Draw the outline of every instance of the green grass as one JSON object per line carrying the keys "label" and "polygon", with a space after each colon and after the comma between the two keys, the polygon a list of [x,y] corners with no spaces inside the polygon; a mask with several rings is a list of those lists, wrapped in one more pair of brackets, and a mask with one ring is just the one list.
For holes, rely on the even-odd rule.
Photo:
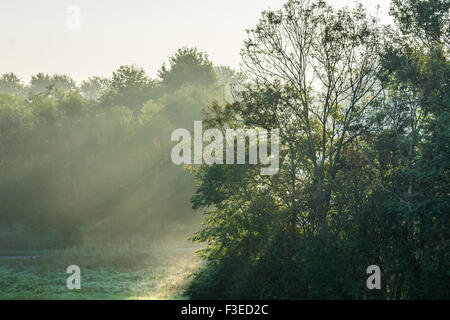
{"label": "green grass", "polygon": [[[199,265],[199,261],[195,256],[195,248],[186,243],[179,243],[137,247],[132,245],[111,246],[102,248],[88,247],[75,247],[67,249],[62,249],[31,251],[8,251],[0,252],[0,284],[0,299],[149,299],[186,299],[181,295],[188,280],[189,275],[193,273]],[[78,265],[81,269],[81,290],[71,291],[66,287],[66,280],[70,275],[66,273],[66,268],[70,265]],[[12,256],[38,256],[35,258],[23,258],[13,259]]]}

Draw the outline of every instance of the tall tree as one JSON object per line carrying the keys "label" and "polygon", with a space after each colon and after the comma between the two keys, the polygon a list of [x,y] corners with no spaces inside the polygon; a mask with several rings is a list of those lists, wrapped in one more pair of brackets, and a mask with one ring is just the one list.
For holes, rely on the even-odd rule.
{"label": "tall tree", "polygon": [[[310,200],[314,218],[320,225],[320,232],[327,233],[328,218],[334,181],[337,173],[344,146],[350,143],[366,130],[368,125],[367,116],[370,112],[369,108],[381,94],[381,88],[376,77],[378,69],[378,55],[381,43],[380,32],[374,19],[368,17],[361,5],[352,10],[342,9],[336,12],[323,1],[288,1],[282,10],[277,12],[265,11],[262,18],[256,28],[249,31],[249,37],[242,52],[245,69],[258,86],[278,89],[273,85],[278,83],[282,92],[280,104],[271,106],[261,111],[280,118],[279,124],[287,137],[295,137],[299,131],[307,138],[306,150],[300,150],[308,155],[307,160],[312,166],[299,164],[296,157],[291,158],[291,193],[295,195],[297,186],[302,183],[302,175],[310,177],[312,196]],[[294,227],[297,221],[298,209],[296,203],[291,203]],[[293,148],[299,149],[291,138],[289,144]],[[293,155],[299,152],[292,150]]]}

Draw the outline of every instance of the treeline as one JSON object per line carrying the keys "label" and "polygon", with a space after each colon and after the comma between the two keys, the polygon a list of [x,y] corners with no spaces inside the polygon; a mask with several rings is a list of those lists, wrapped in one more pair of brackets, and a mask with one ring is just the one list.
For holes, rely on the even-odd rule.
{"label": "treeline", "polygon": [[[322,1],[289,0],[281,11],[265,11],[256,27],[249,31],[242,53],[246,76],[253,80],[233,103],[212,104],[207,121],[212,128],[280,128],[280,170],[276,176],[261,176],[258,166],[212,165],[195,169],[196,192],[192,200],[194,207],[204,209],[205,227],[193,237],[208,246],[202,252],[206,264],[195,276],[187,291],[192,298],[249,299],[449,299],[450,285],[449,112],[450,99],[449,18],[450,1],[441,0],[392,0],[391,12],[397,27],[382,27],[359,6],[354,9],[335,10]],[[381,268],[382,290],[368,290],[366,269],[373,264]]]}
{"label": "treeline", "polygon": [[[65,75],[49,75],[38,73],[26,86],[12,73],[0,76],[0,222],[3,229],[25,229],[25,235],[32,233],[52,237],[61,245],[78,242],[81,234],[87,230],[99,233],[104,232],[119,240],[121,235],[146,234],[159,238],[169,232],[176,233],[193,222],[194,215],[190,214],[189,200],[193,192],[193,180],[182,168],[172,165],[170,158],[171,145],[170,134],[176,127],[192,128],[192,122],[201,118],[201,110],[214,99],[225,100],[231,97],[231,85],[240,79],[239,74],[226,67],[215,67],[204,53],[192,48],[182,48],[169,58],[169,63],[161,68],[156,79],[152,79],[140,68],[134,65],[121,67],[113,73],[110,79],[94,77],[77,86],[74,80]],[[3,249],[15,245],[6,241],[0,244]]]}

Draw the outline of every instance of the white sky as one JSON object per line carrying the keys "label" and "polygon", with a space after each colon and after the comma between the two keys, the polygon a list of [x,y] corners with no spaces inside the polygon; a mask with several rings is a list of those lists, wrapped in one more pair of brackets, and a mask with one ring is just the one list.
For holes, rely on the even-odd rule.
{"label": "white sky", "polygon": [[[0,74],[12,71],[28,83],[30,76],[39,72],[68,74],[79,82],[93,75],[109,77],[113,71],[122,65],[134,63],[144,68],[150,76],[155,77],[157,71],[168,56],[182,46],[195,46],[208,53],[213,63],[238,68],[240,61],[239,53],[245,38],[245,29],[255,27],[263,9],[279,9],[287,0],[0,0]],[[379,17],[383,23],[391,23],[388,13],[390,0],[360,0],[370,12],[375,13],[376,6],[380,4]],[[81,28],[77,30],[68,30],[66,23],[69,16],[66,11],[72,4],[81,8]],[[355,0],[327,0],[337,7],[354,4]]]}

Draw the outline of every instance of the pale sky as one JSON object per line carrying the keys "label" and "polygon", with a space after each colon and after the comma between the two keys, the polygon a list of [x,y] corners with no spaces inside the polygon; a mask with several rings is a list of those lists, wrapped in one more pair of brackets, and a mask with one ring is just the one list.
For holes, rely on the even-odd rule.
{"label": "pale sky", "polygon": [[[13,71],[26,82],[37,72],[67,74],[79,82],[93,75],[109,77],[119,66],[133,63],[144,68],[151,77],[155,77],[157,71],[168,56],[183,46],[195,46],[207,53],[214,64],[239,68],[240,58],[239,53],[245,38],[245,29],[254,27],[259,19],[261,11],[269,8],[274,10],[282,7],[287,0],[41,0],[0,0],[0,74]],[[376,6],[381,5],[378,16],[382,23],[391,23],[388,13],[390,0],[360,0],[370,12],[375,13]],[[72,6],[80,7],[80,29],[68,29],[67,24],[69,16],[67,9]],[[327,0],[337,7],[354,4],[355,0]]]}

